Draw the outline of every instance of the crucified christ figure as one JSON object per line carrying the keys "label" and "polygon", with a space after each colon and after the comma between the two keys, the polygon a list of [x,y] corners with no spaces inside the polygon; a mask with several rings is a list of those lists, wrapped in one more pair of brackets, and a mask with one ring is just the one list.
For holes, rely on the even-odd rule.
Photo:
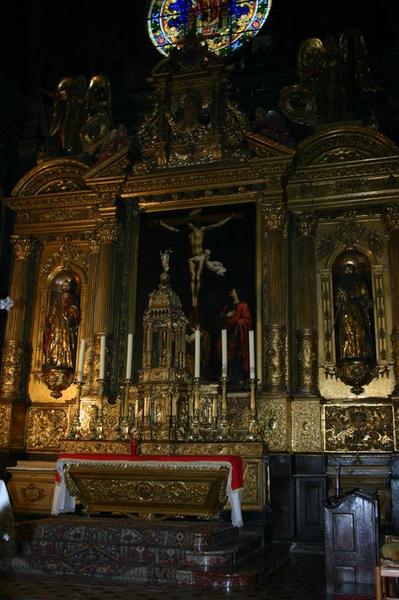
{"label": "crucified christ figure", "polygon": [[[198,296],[201,284],[201,277],[205,266],[217,275],[222,276],[226,273],[226,269],[220,261],[210,261],[210,250],[203,247],[205,233],[210,230],[221,227],[234,218],[239,217],[235,212],[220,220],[207,225],[201,225],[198,218],[192,215],[197,215],[199,211],[193,211],[187,220],[188,233],[188,237],[191,249],[191,257],[187,258],[191,281],[191,286],[192,306],[195,307],[198,303]],[[173,232],[180,233],[182,230],[166,222],[160,220],[159,225]]]}

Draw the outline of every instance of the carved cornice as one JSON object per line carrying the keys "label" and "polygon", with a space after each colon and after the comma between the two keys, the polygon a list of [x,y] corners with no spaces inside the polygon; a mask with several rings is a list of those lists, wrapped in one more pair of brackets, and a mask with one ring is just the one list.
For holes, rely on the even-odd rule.
{"label": "carved cornice", "polygon": [[84,177],[89,168],[87,164],[70,158],[60,158],[46,161],[30,170],[18,183],[12,191],[12,196],[16,196],[33,195],[60,192],[76,191],[86,188]]}
{"label": "carved cornice", "polygon": [[2,201],[12,210],[16,212],[37,211],[43,213],[45,209],[63,209],[72,210],[76,208],[82,209],[84,207],[90,208],[99,204],[99,198],[97,194],[89,192],[73,192],[54,195],[55,194],[44,194],[39,196],[7,198]]}

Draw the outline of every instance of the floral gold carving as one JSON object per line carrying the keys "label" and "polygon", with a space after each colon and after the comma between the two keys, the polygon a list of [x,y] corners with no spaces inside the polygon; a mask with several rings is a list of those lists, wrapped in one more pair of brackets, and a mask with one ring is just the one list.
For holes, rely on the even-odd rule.
{"label": "floral gold carving", "polygon": [[119,228],[118,224],[113,222],[106,222],[99,220],[97,224],[97,234],[100,244],[114,244],[118,241]]}
{"label": "floral gold carving", "polygon": [[30,259],[33,251],[35,242],[31,237],[25,236],[11,236],[11,241],[13,248],[16,260],[27,261]]}
{"label": "floral gold carving", "polygon": [[287,210],[285,206],[271,206],[264,203],[263,206],[263,213],[266,231],[276,230],[280,230],[285,233],[287,228],[288,222],[288,214]]}
{"label": "floral gold carving", "polygon": [[330,236],[324,236],[318,241],[317,248],[318,255],[324,258],[329,256],[333,251],[335,247],[335,243],[334,239]]}
{"label": "floral gold carving", "polygon": [[365,232],[365,228],[361,225],[357,219],[357,214],[355,211],[351,211],[343,216],[342,220],[336,227],[336,236],[339,241],[348,249],[352,248],[359,243]]}
{"label": "floral gold carving", "polygon": [[60,440],[66,436],[68,424],[67,414],[65,409],[60,408],[30,407],[28,415],[28,424],[27,429],[26,444],[28,448],[41,449],[50,449],[59,448]]}
{"label": "floral gold carving", "polygon": [[266,389],[276,391],[285,390],[286,374],[286,329],[284,325],[275,324],[266,328],[265,335],[265,352],[266,372],[265,383]]}
{"label": "floral gold carving", "polygon": [[0,404],[0,448],[7,448],[9,444],[9,438],[11,417],[12,405],[9,403],[5,404]]}
{"label": "floral gold carving", "polygon": [[302,399],[293,401],[291,406],[292,414],[292,452],[321,452],[322,448],[321,431],[320,404],[318,400],[306,400]]}
{"label": "floral gold carving", "polygon": [[46,276],[57,267],[70,268],[75,265],[79,265],[86,271],[88,264],[87,254],[83,252],[74,244],[69,241],[65,241],[57,250],[52,253],[50,258],[41,266],[41,275]]}
{"label": "floral gold carving", "polygon": [[246,462],[244,468],[244,487],[242,499],[243,504],[248,505],[259,505],[259,483],[258,470],[259,466],[258,463]]}
{"label": "floral gold carving", "polygon": [[63,452],[95,454],[95,453],[104,454],[123,454],[130,455],[131,451],[131,446],[130,442],[127,442],[115,440],[112,441],[108,440],[98,441],[100,440],[73,440],[63,439],[61,442],[60,447]]}
{"label": "floral gold carving", "polygon": [[325,405],[325,451],[330,452],[344,452],[379,451],[390,452],[394,451],[393,415],[391,405],[361,405],[347,406]]}
{"label": "floral gold carving", "polygon": [[391,206],[386,208],[384,218],[386,228],[387,232],[399,231],[399,207],[395,205],[396,206]]}
{"label": "floral gold carving", "polygon": [[0,391],[0,396],[12,398],[19,394],[20,390],[24,365],[24,346],[14,340],[10,340],[5,343],[3,354],[2,373]]}
{"label": "floral gold carving", "polygon": [[394,370],[395,374],[396,386],[397,387],[399,383],[399,326],[394,326],[392,332],[391,337],[392,351],[392,355],[394,362]]}
{"label": "floral gold carving", "polygon": [[367,235],[367,241],[370,249],[376,256],[380,256],[384,253],[385,241],[382,235],[375,231],[369,231]]}
{"label": "floral gold carving", "polygon": [[262,438],[270,451],[285,451],[289,450],[288,443],[289,425],[288,404],[286,398],[263,398],[258,400],[258,419],[262,434]]}
{"label": "floral gold carving", "polygon": [[309,329],[302,329],[297,331],[297,390],[302,393],[311,394],[317,393],[317,332]]}
{"label": "floral gold carving", "polygon": [[316,232],[317,224],[318,220],[314,212],[303,213],[299,214],[297,219],[298,233],[299,236],[308,237],[314,237]]}

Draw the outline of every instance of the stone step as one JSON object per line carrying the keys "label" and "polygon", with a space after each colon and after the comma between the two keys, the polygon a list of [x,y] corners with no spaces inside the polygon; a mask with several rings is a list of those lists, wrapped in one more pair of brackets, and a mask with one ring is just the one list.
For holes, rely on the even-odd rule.
{"label": "stone step", "polygon": [[146,521],[142,519],[111,518],[103,517],[93,518],[65,515],[50,518],[21,522],[18,526],[18,538],[22,544],[35,540],[42,543],[49,542],[55,544],[62,540],[83,544],[90,543],[122,546],[126,547],[135,546],[175,548],[203,551],[229,544],[237,543],[239,536],[239,530],[231,525],[221,520],[203,521],[176,520],[166,521]]}

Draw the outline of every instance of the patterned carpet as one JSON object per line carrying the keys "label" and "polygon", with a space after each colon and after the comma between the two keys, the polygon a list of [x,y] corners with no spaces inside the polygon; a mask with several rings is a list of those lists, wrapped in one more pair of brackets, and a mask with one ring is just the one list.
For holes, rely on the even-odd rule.
{"label": "patterned carpet", "polygon": [[255,587],[229,592],[217,590],[209,590],[158,585],[135,586],[129,585],[113,586],[101,586],[90,583],[86,584],[46,578],[45,580],[29,580],[19,577],[15,579],[0,582],[0,600],[109,600],[188,600],[220,600],[224,599],[237,600],[251,599],[264,600],[321,600],[325,599],[324,590],[324,559],[322,555],[299,554],[291,554],[288,560],[278,570],[273,572],[265,581]]}

